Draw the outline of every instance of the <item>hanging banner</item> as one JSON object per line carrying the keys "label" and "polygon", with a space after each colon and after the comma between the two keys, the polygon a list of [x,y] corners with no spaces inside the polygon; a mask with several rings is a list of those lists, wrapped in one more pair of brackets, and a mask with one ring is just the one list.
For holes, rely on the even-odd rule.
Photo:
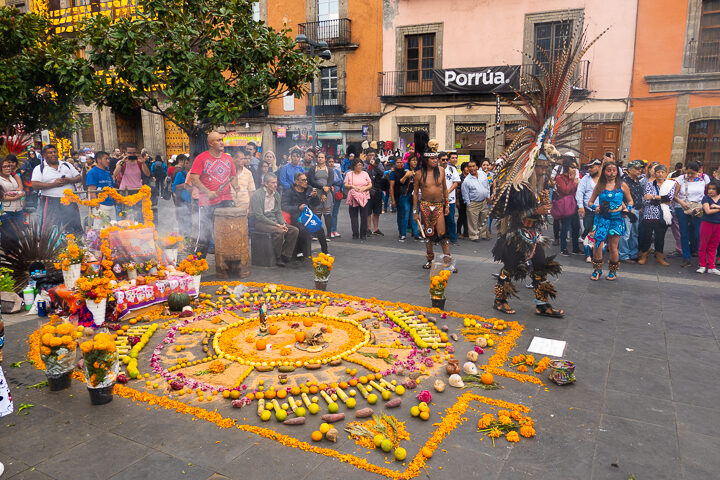
{"label": "hanging banner", "polygon": [[278,127],[277,130],[277,138],[286,138],[287,134],[287,128],[285,127]]}
{"label": "hanging banner", "polygon": [[224,146],[229,147],[245,147],[250,141],[254,142],[256,146],[261,146],[263,136],[262,132],[227,132],[223,138]]}
{"label": "hanging banner", "polygon": [[468,68],[440,69],[433,70],[433,94],[467,94],[490,93],[511,93],[514,89],[520,89],[520,65],[514,66],[499,66]]}

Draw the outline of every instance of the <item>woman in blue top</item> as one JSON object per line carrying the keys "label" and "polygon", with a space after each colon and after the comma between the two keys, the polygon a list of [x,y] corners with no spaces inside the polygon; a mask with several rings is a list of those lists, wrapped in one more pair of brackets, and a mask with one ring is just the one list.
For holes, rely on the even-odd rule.
{"label": "woman in blue top", "polygon": [[[594,246],[592,263],[593,267],[592,280],[599,280],[602,275],[603,257],[603,243],[607,243],[609,254],[609,273],[606,280],[616,280],[619,267],[619,258],[618,245],[620,237],[624,235],[626,230],[624,221],[622,217],[624,209],[629,212],[633,209],[630,190],[618,174],[618,168],[616,163],[606,161],[602,166],[601,173],[588,203],[595,213],[594,228]],[[600,207],[594,206],[597,199]]]}

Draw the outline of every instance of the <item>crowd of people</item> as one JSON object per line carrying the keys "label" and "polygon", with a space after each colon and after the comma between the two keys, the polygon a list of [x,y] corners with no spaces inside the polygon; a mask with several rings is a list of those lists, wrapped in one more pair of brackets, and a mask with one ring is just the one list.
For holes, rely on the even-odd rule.
{"label": "crowd of people", "polygon": [[[449,248],[462,240],[478,242],[492,239],[492,203],[496,165],[488,159],[459,160],[457,152],[438,152],[432,172],[442,172],[445,182],[429,182],[422,158],[411,143],[403,156],[384,155],[370,148],[338,158],[328,152],[294,147],[279,160],[273,151],[260,152],[254,143],[227,152],[220,132],[208,134],[208,150],[191,159],[187,154],[174,155],[167,160],[129,143],[110,152],[78,150],[61,160],[55,145],[29,149],[28,159],[22,164],[11,154],[0,161],[3,231],[34,210],[41,224],[62,225],[67,232],[80,233],[98,219],[113,220],[128,217],[141,221],[140,205],[129,209],[107,198],[83,220],[77,205],[64,205],[59,201],[67,187],[93,198],[105,187],[115,187],[125,194],[137,192],[143,185],[150,185],[155,215],[159,197],[173,201],[179,232],[201,253],[212,252],[214,211],[221,206],[241,206],[249,209],[249,229],[272,233],[277,265],[283,266],[310,256],[312,241],[318,241],[323,252],[329,252],[328,242],[340,237],[338,218],[343,202],[347,207],[353,240],[367,241],[369,237],[386,235],[380,230],[380,215],[395,212],[398,241],[427,241],[427,269],[433,259],[432,245],[439,242],[446,258],[450,258]],[[679,257],[681,267],[690,267],[697,256],[697,272],[719,274],[720,214],[720,168],[708,176],[699,162],[678,163],[671,174],[661,163],[636,160],[622,166],[611,153],[582,165],[576,155],[568,152],[546,177],[546,186],[551,195],[554,242],[563,256],[582,255],[593,265],[592,280],[602,278],[603,254],[609,255],[607,280],[616,279],[619,263],[645,264],[652,253],[658,265],[669,266],[668,258]],[[325,226],[310,232],[301,219],[308,208]],[[676,247],[665,254],[665,232],[670,227]]]}

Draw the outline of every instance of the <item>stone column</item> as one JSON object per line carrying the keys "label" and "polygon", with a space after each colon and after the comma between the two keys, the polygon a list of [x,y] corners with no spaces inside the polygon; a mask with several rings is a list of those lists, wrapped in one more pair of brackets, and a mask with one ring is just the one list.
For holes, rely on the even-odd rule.
{"label": "stone column", "polygon": [[142,110],[141,112],[143,136],[143,145],[153,157],[159,154],[166,158],[166,150],[164,120],[162,116]]}

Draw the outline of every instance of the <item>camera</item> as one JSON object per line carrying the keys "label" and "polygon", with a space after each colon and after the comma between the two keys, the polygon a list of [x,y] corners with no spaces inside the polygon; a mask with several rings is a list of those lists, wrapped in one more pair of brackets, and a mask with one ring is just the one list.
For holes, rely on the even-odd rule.
{"label": "camera", "polygon": [[131,155],[126,158],[129,160],[137,160],[138,158],[138,156],[136,155]]}

